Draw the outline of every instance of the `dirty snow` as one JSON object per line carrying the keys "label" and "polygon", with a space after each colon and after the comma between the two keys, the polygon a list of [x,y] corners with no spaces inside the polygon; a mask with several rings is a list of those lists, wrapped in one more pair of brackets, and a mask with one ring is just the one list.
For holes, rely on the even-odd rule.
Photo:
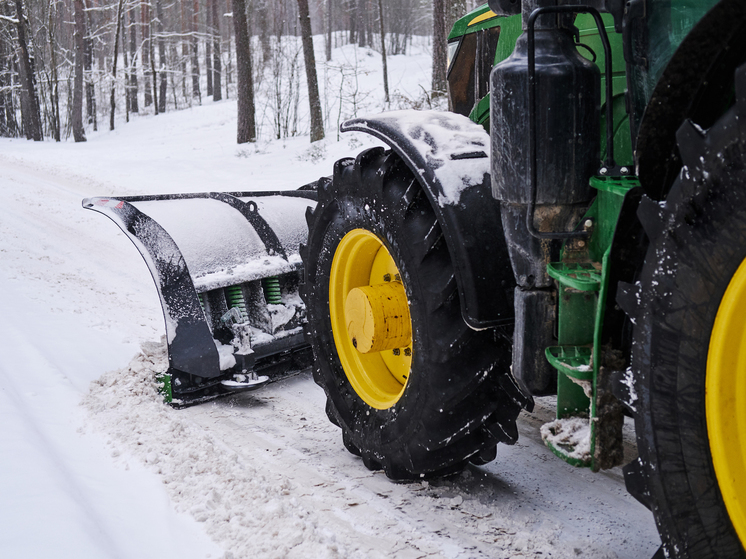
{"label": "dirty snow", "polygon": [[[165,328],[157,291],[137,250],[110,221],[79,206],[82,197],[160,193],[289,189],[330,174],[333,161],[379,143],[359,133],[336,138],[333,128],[324,143],[310,147],[305,137],[235,146],[235,102],[205,103],[203,107],[118,122],[116,131],[89,132],[85,144],[0,139],[0,284],[4,306],[0,318],[0,496],[0,556],[18,558],[227,559],[278,557],[450,558],[535,557],[649,558],[659,544],[651,514],[626,493],[619,469],[597,474],[562,463],[540,442],[538,428],[552,416],[551,401],[522,416],[518,444],[501,448],[496,461],[447,480],[393,485],[379,472],[370,472],[342,446],[339,430],[326,420],[323,394],[306,372],[254,392],[178,412],[159,402],[151,377],[164,366],[161,341]],[[428,80],[430,47],[414,45],[408,56],[389,58],[391,89],[416,92]],[[368,91],[366,112],[380,111],[380,58],[345,48],[335,51],[335,59],[357,63],[360,91]]]}
{"label": "dirty snow", "polygon": [[567,451],[570,458],[581,460],[590,460],[591,442],[590,438],[591,432],[589,418],[584,418],[573,417],[558,419],[542,425],[540,431],[542,439],[546,442],[552,444],[555,448]]}

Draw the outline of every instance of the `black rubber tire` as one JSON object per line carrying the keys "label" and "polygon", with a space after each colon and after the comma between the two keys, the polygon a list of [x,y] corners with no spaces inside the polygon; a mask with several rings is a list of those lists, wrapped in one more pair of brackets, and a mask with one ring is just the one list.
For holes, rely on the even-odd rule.
{"label": "black rubber tire", "polygon": [[[452,262],[433,209],[411,172],[397,155],[378,147],[361,153],[357,158],[337,161],[332,181],[320,184],[318,206],[306,215],[309,223],[308,246],[301,249],[305,270],[305,285],[300,289],[307,307],[307,339],[315,351],[314,380],[326,391],[328,416],[342,430],[345,447],[360,458],[369,469],[383,469],[388,477],[401,481],[457,473],[471,458],[480,463],[493,456],[496,443],[514,444],[517,439],[516,416],[527,402],[510,374],[512,331],[491,330],[473,331],[463,322]],[[336,350],[330,321],[328,280],[336,248],[346,233],[360,227],[377,235],[389,251],[401,273],[410,306],[413,344],[412,368],[403,394],[390,409],[379,410],[369,406],[357,395],[345,375]]]}
{"label": "black rubber tire", "polygon": [[639,282],[640,308],[631,316],[635,324],[632,359],[637,400],[634,404],[639,460],[633,467],[643,481],[644,495],[654,515],[666,557],[699,559],[712,558],[745,558],[746,554],[729,518],[717,481],[710,451],[706,420],[705,389],[706,366],[711,331],[723,296],[736,270],[746,257],[746,130],[738,128],[737,111],[746,114],[746,99],[742,99],[706,133],[688,121],[680,128],[677,137],[684,167],[663,205],[645,198],[638,214],[651,242]]}

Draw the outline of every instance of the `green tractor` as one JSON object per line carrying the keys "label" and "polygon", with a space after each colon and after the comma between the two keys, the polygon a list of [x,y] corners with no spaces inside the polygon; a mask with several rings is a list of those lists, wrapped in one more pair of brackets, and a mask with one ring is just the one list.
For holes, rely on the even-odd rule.
{"label": "green tractor", "polygon": [[746,4],[741,0],[493,0],[456,22],[448,42],[449,112],[401,111],[347,121],[341,128],[373,134],[391,148],[373,148],[335,164],[333,174],[294,192],[200,194],[86,199],[82,204],[113,219],[139,248],[156,282],[165,317],[170,368],[162,377],[167,401],[178,407],[262,386],[275,372],[309,363],[312,348],[314,380],[326,391],[328,419],[341,428],[344,446],[370,467],[397,481],[448,475],[495,459],[498,443],[516,443],[518,413],[532,409],[534,396],[556,395],[556,420],[541,428],[544,441],[561,460],[596,471],[623,465],[622,430],[625,415],[634,417],[639,457],[623,467],[627,490],[653,512],[663,543],[656,557],[746,558]]}
{"label": "green tractor", "polygon": [[634,417],[639,457],[623,467],[628,491],[653,511],[662,538],[661,557],[746,557],[746,207],[746,7],[741,1],[599,0],[587,2],[494,0],[457,21],[449,37],[449,113],[392,113],[346,122],[341,129],[367,132],[389,144],[337,162],[332,179],[318,182],[318,205],[307,212],[310,237],[301,251],[305,273],[301,291],[307,310],[306,336],[315,355],[314,378],[327,394],[327,417],[341,428],[345,447],[396,481],[444,475],[494,459],[497,443],[515,444],[517,414],[538,396],[557,394],[557,420],[542,427],[542,437],[554,453],[571,464],[601,470],[623,463],[622,426],[625,414]]}

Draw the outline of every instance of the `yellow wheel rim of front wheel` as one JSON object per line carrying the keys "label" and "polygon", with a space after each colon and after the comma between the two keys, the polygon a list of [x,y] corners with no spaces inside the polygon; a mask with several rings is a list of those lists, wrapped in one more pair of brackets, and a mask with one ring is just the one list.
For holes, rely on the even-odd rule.
{"label": "yellow wheel rim of front wheel", "polygon": [[720,304],[712,332],[708,352],[706,379],[706,409],[707,425],[711,454],[719,487],[730,518],[742,545],[746,548],[746,260],[744,260],[731,280]]}
{"label": "yellow wheel rim of front wheel", "polygon": [[[346,376],[358,396],[371,407],[377,409],[388,409],[397,403],[403,394],[410,375],[412,359],[412,344],[410,339],[407,346],[368,353],[360,353],[349,336],[345,306],[348,294],[355,288],[374,286],[387,282],[402,282],[400,273],[393,258],[379,237],[365,229],[354,229],[346,234],[337,247],[332,263],[329,281],[329,308],[335,347]],[[402,310],[411,329],[408,301]]]}

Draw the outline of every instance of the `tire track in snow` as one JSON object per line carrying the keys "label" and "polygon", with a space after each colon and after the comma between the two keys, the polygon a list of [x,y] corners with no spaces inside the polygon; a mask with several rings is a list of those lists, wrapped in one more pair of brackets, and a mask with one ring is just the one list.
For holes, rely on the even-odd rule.
{"label": "tire track in snow", "polygon": [[[360,460],[343,450],[338,429],[330,424],[324,414],[324,396],[306,373],[273,384],[263,390],[176,412],[158,402],[151,379],[155,370],[165,370],[165,350],[149,346],[128,368],[108,374],[94,384],[85,402],[97,425],[105,431],[122,454],[132,454],[162,476],[177,509],[188,512],[205,523],[207,532],[234,557],[388,557],[403,559],[426,557],[466,558],[517,557],[551,557],[638,558],[655,547],[654,530],[645,532],[647,517],[636,509],[617,478],[605,476],[590,482],[584,476],[593,474],[570,468],[558,461],[536,469],[536,455],[549,451],[533,440],[523,441],[522,460],[500,458],[488,468],[470,468],[455,478],[429,483],[393,484],[382,473],[365,471]],[[546,468],[557,468],[558,483],[569,482],[552,501],[532,486],[537,476],[547,482]],[[593,526],[598,501],[607,499],[613,507],[627,507],[605,512],[611,518]],[[593,499],[586,503],[577,494],[582,486]],[[575,507],[561,500],[577,499]],[[625,518],[630,510],[638,517]]]}

